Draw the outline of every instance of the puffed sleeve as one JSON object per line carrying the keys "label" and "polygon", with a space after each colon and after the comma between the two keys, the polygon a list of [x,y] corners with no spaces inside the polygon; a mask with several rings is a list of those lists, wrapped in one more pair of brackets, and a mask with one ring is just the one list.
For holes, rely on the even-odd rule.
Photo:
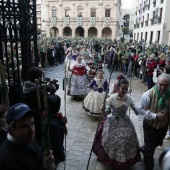
{"label": "puffed sleeve", "polygon": [[112,113],[111,112],[111,103],[113,99],[111,95],[107,100],[106,98],[106,105],[105,112],[108,114]]}

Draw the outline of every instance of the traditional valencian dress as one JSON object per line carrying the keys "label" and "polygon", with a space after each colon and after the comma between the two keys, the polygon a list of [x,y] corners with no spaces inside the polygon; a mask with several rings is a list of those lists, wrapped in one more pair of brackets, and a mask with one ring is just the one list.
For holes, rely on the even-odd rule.
{"label": "traditional valencian dress", "polygon": [[84,100],[83,105],[84,110],[88,112],[91,115],[96,116],[100,116],[100,113],[101,107],[103,103],[105,96],[107,88],[107,81],[106,79],[102,79],[94,78],[94,79],[90,85],[90,89],[91,87],[92,89],[88,94]]}
{"label": "traditional valencian dress", "polygon": [[81,63],[76,62],[71,66],[71,70],[73,70],[70,79],[68,90],[68,95],[75,97],[73,96],[78,96],[80,97],[86,95],[87,91],[86,89],[87,79],[86,69],[85,65]]}
{"label": "traditional valencian dress", "polygon": [[139,151],[139,144],[135,130],[134,126],[131,121],[128,115],[126,115],[129,105],[137,115],[137,108],[134,103],[130,95],[125,95],[123,98],[119,97],[117,93],[116,93],[112,95],[106,100],[106,112],[110,114],[100,123],[96,137],[93,147],[93,152],[98,156],[97,160],[108,166],[115,168],[115,169],[124,170],[128,169],[128,168],[141,160],[140,154]]}

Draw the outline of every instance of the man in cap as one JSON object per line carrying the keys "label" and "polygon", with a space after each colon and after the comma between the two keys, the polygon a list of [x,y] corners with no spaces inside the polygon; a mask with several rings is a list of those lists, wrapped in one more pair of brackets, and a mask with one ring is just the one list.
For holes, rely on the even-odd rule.
{"label": "man in cap", "polygon": [[49,151],[49,154],[45,153],[43,155],[39,147],[34,141],[35,133],[34,120],[34,116],[35,112],[29,108],[27,104],[21,103],[17,103],[9,108],[7,111],[6,122],[8,126],[8,132],[7,137],[4,141],[0,147],[0,169],[5,170],[24,170],[22,169],[29,170],[53,170],[55,169],[54,162],[54,158],[52,154],[52,151]]}

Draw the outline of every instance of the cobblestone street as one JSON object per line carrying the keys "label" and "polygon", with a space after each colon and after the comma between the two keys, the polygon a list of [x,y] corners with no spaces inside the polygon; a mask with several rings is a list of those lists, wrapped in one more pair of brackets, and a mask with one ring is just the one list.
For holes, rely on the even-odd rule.
{"label": "cobblestone street", "polygon": [[[66,170],[86,170],[88,160],[91,149],[95,134],[98,122],[98,118],[91,117],[82,109],[82,105],[83,99],[76,100],[67,95],[66,100],[66,112],[68,120],[67,126],[68,128],[68,135],[66,139],[66,145],[67,145],[66,149],[67,153],[66,158]],[[46,77],[55,78],[59,81],[60,88],[56,93],[61,97],[62,101],[61,111],[62,111],[64,115],[64,92],[62,89],[63,85],[62,84],[64,76],[64,69],[63,65],[59,65],[61,66],[46,69]],[[141,146],[143,143],[142,116],[137,116],[130,110],[130,117],[135,127],[138,137]],[[134,78],[132,78],[132,95],[135,99],[136,103],[138,103],[142,95],[146,88],[143,84]],[[89,167],[89,170],[111,170],[111,168],[107,167],[102,164],[98,162],[96,156],[92,154]],[[159,154],[163,151],[165,147],[169,145],[169,140],[165,139],[163,147],[158,147],[156,150],[154,158],[155,158],[155,166],[154,170],[159,170],[158,162]],[[142,161],[136,164],[135,166],[131,167],[131,170],[144,170],[143,157]],[[110,85],[116,80],[116,76],[121,72],[114,72],[111,81]],[[64,170],[64,163],[61,163],[57,168],[57,170]],[[105,77],[109,78],[109,74],[106,70]]]}

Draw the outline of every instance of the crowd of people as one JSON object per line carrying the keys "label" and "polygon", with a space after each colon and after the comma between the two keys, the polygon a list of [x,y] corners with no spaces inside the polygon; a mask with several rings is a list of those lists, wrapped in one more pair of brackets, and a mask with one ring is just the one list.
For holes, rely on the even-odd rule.
{"label": "crowd of people", "polygon": [[[102,43],[95,40],[92,44],[85,41],[68,43],[60,40],[57,44],[52,44],[46,49],[41,46],[40,51],[40,57],[41,67],[32,67],[29,72],[29,79],[25,81],[22,90],[22,99],[18,102],[13,102],[8,109],[4,105],[0,105],[0,154],[0,169],[9,170],[14,167],[17,169],[43,169],[52,170],[56,168],[60,162],[65,161],[65,149],[63,144],[64,138],[67,134],[67,117],[63,116],[60,110],[61,100],[59,96],[54,93],[46,95],[47,92],[42,84],[39,84],[43,76],[43,70],[45,66],[45,61],[48,61],[48,67],[64,63],[65,73],[69,79],[67,95],[76,98],[83,97],[83,109],[91,116],[95,116],[102,117],[97,130],[92,148],[97,157],[98,161],[106,165],[120,170],[129,168],[141,160],[140,151],[144,156],[145,170],[154,170],[154,160],[153,158],[156,147],[162,144],[167,132],[168,127],[170,124],[169,117],[170,109],[170,78],[168,74],[170,73],[170,51],[168,47],[162,49],[159,45],[153,44],[146,49],[142,45],[135,42],[127,44],[122,42],[118,43],[110,41]],[[128,94],[129,84],[128,77],[134,76],[147,85],[147,91],[143,93],[138,105],[135,103],[133,98]],[[136,115],[143,115],[144,145],[140,147],[134,126],[130,118],[126,113],[130,106]],[[110,80],[104,77],[104,70],[109,69],[111,75],[113,70],[123,72],[117,78],[117,82],[109,87]],[[102,116],[101,108],[105,106],[105,114]],[[44,136],[46,125],[49,132]],[[47,147],[48,143],[50,143],[48,150]]]}

